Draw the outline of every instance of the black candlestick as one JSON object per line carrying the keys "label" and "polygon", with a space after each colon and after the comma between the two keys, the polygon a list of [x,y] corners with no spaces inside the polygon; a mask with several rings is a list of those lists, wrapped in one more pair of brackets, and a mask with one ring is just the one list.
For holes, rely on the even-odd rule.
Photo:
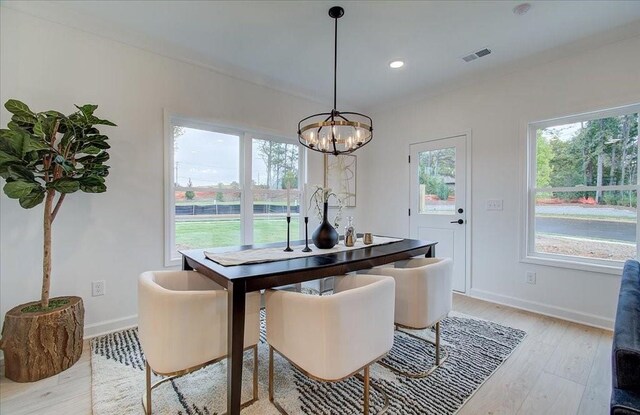
{"label": "black candlestick", "polygon": [[291,218],[288,214],[287,219],[287,247],[283,250],[286,252],[292,252],[293,250],[290,246],[290,226]]}
{"label": "black candlestick", "polygon": [[305,229],[305,248],[301,250],[303,251],[301,252],[310,252],[313,250],[309,248],[308,241],[308,216],[306,216],[304,217]]}

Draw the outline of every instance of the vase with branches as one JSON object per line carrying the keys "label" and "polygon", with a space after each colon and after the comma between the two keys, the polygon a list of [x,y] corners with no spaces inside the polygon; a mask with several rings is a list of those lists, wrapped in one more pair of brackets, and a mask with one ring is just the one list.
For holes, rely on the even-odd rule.
{"label": "vase with branches", "polygon": [[[325,188],[321,186],[315,186],[315,189],[310,198],[310,202],[309,206],[314,206],[320,224],[316,230],[312,233],[312,239],[317,248],[323,249],[327,249],[331,248],[337,244],[339,236],[337,231],[342,217],[342,202],[339,196],[333,192],[331,188]],[[328,218],[328,202],[331,197],[336,198],[338,208],[333,220],[333,227]]]}

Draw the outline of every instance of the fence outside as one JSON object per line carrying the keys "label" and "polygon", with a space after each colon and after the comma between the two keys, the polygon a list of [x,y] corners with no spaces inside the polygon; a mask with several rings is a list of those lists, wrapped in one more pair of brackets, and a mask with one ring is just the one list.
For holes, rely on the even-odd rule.
{"label": "fence outside", "polygon": [[[221,215],[240,214],[240,204],[225,204],[197,205],[175,205],[175,215],[189,216],[196,215]],[[253,214],[286,214],[287,207],[282,205],[258,204],[253,204]],[[291,214],[299,213],[299,206],[291,206]]]}

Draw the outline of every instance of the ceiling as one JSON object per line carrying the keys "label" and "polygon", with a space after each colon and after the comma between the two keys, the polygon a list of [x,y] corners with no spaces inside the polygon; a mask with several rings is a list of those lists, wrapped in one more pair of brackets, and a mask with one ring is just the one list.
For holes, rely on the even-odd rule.
{"label": "ceiling", "polygon": [[[331,104],[333,75],[333,23],[326,13],[332,5],[343,5],[346,14],[339,22],[338,109],[347,110],[347,104],[362,110],[381,107],[459,83],[463,80],[533,62],[551,50],[570,53],[569,45],[578,44],[581,39],[592,39],[591,44],[617,30],[626,37],[640,34],[640,1],[530,1],[532,8],[526,15],[517,16],[511,10],[521,1],[441,1],[437,2],[401,1],[190,1],[88,1],[26,2],[4,1],[3,5],[165,55],[211,67],[227,74]],[[486,47],[493,52],[486,57],[465,64],[461,57]],[[406,61],[405,68],[392,71],[387,64],[396,57]]]}

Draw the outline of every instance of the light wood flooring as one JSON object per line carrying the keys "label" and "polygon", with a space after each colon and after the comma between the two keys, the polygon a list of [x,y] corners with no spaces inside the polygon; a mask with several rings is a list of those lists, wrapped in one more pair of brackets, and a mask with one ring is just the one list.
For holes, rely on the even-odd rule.
{"label": "light wood flooring", "polygon": [[[610,361],[612,336],[610,332],[539,315],[462,296],[454,295],[454,310],[525,330],[529,334],[510,357],[482,386],[460,411],[459,415],[496,414],[552,414],[556,415],[587,414],[607,415],[611,388],[611,374]],[[0,415],[91,414],[91,369],[88,342],[80,361],[70,369],[54,377],[30,384],[18,384],[0,377]]]}

